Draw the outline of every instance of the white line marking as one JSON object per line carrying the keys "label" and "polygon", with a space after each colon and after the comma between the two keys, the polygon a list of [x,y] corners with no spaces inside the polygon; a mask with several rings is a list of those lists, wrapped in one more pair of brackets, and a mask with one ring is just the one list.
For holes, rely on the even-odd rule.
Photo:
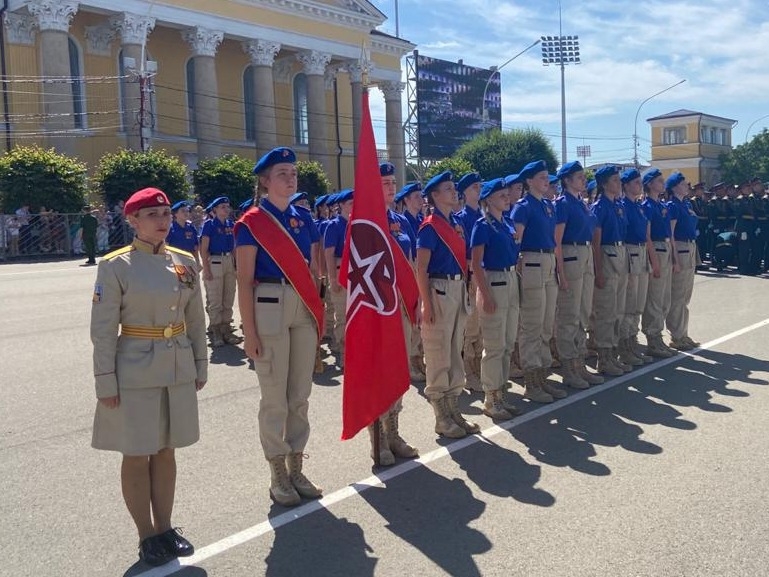
{"label": "white line marking", "polygon": [[37,274],[47,274],[51,272],[76,271],[91,270],[95,271],[97,267],[93,266],[86,267],[86,266],[77,265],[70,268],[49,269],[45,269],[41,268],[37,270],[23,271],[3,273],[0,273],[0,278],[5,277],[22,275]]}
{"label": "white line marking", "polygon": [[165,565],[140,573],[135,577],[165,577],[182,570],[185,566],[193,566],[235,547],[241,545],[318,511],[355,496],[372,487],[380,486],[385,482],[475,444],[481,442],[552,412],[606,391],[631,380],[671,364],[685,360],[696,355],[699,351],[708,349],[768,325],[768,318],[713,340],[693,350],[646,365],[622,376],[612,379],[603,385],[598,385],[586,390],[571,394],[565,399],[552,404],[542,406],[510,421],[490,427],[479,434],[463,438],[447,446],[438,448],[415,460],[407,461],[384,470],[361,481],[342,488],[319,500],[312,501],[224,538],[200,549],[191,557],[175,560]]}

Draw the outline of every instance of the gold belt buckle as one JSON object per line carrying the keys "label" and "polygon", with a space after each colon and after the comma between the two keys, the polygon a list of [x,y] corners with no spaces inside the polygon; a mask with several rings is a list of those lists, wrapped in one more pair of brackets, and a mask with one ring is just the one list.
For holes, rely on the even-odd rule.
{"label": "gold belt buckle", "polygon": [[173,328],[172,326],[168,326],[163,329],[163,337],[167,339],[170,339],[173,335]]}

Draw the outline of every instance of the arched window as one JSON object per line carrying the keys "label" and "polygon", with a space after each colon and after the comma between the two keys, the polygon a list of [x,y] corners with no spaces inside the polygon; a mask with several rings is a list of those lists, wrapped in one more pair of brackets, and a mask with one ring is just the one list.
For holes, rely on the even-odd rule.
{"label": "arched window", "polygon": [[187,62],[186,67],[187,100],[188,118],[189,134],[192,138],[197,136],[197,131],[195,115],[195,94],[196,90],[195,85],[195,75],[194,58],[190,58]]}
{"label": "arched window", "polygon": [[307,79],[305,73],[299,73],[294,78],[293,86],[294,106],[294,123],[296,144],[304,145],[308,144],[308,138],[309,134],[308,125],[307,88]]}
{"label": "arched window", "polygon": [[69,62],[74,118],[73,124],[75,128],[82,129],[86,127],[84,85],[82,75],[80,49],[71,37],[68,40]]}
{"label": "arched window", "polygon": [[245,137],[247,141],[256,141],[256,106],[254,86],[254,65],[249,65],[245,70],[243,76],[243,94],[244,108],[245,130]]}

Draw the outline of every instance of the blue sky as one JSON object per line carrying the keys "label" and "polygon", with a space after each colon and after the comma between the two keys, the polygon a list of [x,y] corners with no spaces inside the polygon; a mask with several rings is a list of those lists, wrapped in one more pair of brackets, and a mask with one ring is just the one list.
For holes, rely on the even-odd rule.
{"label": "blue sky", "polygon": [[[647,102],[640,111],[638,125],[640,161],[650,161],[650,128],[644,119],[683,108],[738,120],[732,135],[733,146],[744,142],[751,123],[750,137],[769,125],[769,106],[769,2],[765,0],[562,0],[563,35],[579,35],[583,64],[566,67],[567,143],[569,160],[576,159],[576,146],[590,144],[592,154],[587,163],[629,162],[633,156],[634,117],[642,100],[684,78],[687,82]],[[558,35],[558,0],[399,0],[400,36],[416,44],[421,54],[486,68],[499,65],[543,35]],[[502,69],[502,128],[537,127],[550,138],[559,159],[561,151],[561,126],[560,73],[558,67],[541,65],[541,49],[537,46]],[[394,0],[372,0],[389,19],[380,29],[395,35]],[[377,90],[372,95],[372,115],[377,126],[385,111]],[[384,145],[383,130],[376,128],[377,138]]]}

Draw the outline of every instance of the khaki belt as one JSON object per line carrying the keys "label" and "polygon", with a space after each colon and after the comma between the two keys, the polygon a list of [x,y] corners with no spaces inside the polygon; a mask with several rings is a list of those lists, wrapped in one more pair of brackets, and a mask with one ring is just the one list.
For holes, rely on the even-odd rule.
{"label": "khaki belt", "polygon": [[185,323],[170,325],[163,327],[143,326],[131,325],[121,325],[121,335],[130,337],[152,339],[168,339],[185,333]]}

